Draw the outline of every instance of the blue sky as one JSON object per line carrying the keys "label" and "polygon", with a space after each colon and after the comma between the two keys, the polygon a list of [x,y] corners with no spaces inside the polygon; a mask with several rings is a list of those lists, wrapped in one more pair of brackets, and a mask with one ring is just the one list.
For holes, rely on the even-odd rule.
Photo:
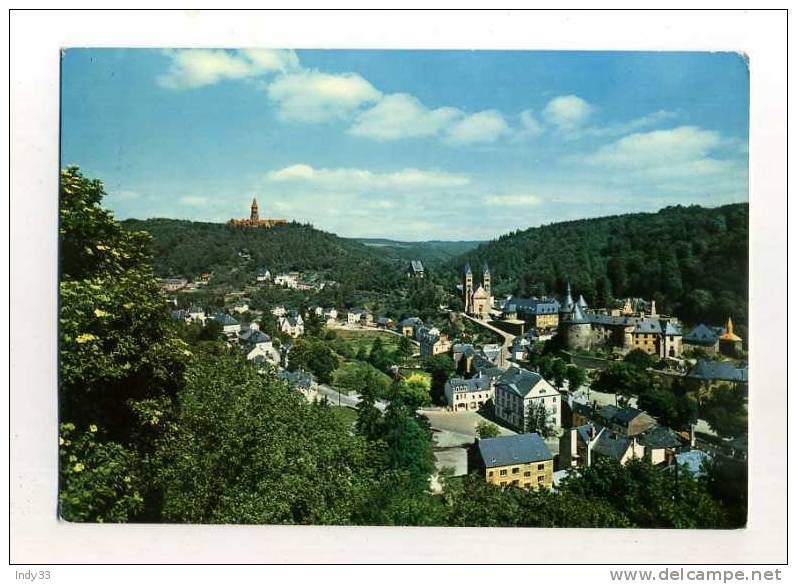
{"label": "blue sky", "polygon": [[344,236],[379,237],[408,240],[491,239],[509,231],[564,220],[636,211],[653,211],[672,204],[717,205],[748,200],[748,70],[744,59],[733,53],[643,53],[488,51],[69,49],[62,63],[62,164],[78,164],[87,175],[102,179],[109,195],[105,202],[118,218],[168,217],[217,222],[247,215],[252,196],[257,196],[262,216],[295,219]]}

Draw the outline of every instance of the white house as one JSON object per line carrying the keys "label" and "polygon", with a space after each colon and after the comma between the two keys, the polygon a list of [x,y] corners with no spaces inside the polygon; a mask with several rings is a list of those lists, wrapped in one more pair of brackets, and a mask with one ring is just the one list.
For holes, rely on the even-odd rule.
{"label": "white house", "polygon": [[299,280],[300,274],[297,272],[292,272],[288,273],[284,273],[280,274],[274,277],[274,284],[284,286],[290,288],[295,289],[299,287]]}
{"label": "white house", "polygon": [[482,408],[488,400],[494,398],[494,382],[488,377],[478,376],[470,379],[455,377],[450,378],[445,384],[444,391],[449,408],[456,412],[471,411],[476,411]]}
{"label": "white house", "polygon": [[241,326],[239,322],[231,316],[225,313],[221,313],[211,317],[222,326],[223,333],[229,338],[236,338],[241,329]]}
{"label": "white house", "polygon": [[281,331],[294,338],[304,334],[304,322],[300,315],[296,315],[294,316],[284,316],[279,318],[279,326]]}
{"label": "white house", "polygon": [[495,387],[495,413],[496,417],[514,427],[525,431],[528,427],[528,418],[529,410],[532,405],[542,405],[546,410],[549,422],[556,429],[561,428],[561,396],[558,390],[538,374],[518,367],[510,367],[498,380]]}
{"label": "white house", "polygon": [[257,273],[256,277],[256,281],[260,283],[262,283],[267,282],[271,280],[271,274],[269,270],[264,270]]}
{"label": "white house", "polygon": [[271,311],[272,314],[277,317],[282,317],[286,315],[287,311],[285,307],[280,305],[274,307]]}

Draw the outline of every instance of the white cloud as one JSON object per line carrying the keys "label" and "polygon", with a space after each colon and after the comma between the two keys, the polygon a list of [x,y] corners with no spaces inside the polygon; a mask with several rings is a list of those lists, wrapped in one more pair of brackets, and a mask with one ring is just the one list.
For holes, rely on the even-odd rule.
{"label": "white cloud", "polygon": [[588,164],[606,166],[614,168],[632,168],[668,166],[698,161],[705,158],[713,150],[722,145],[722,138],[717,132],[705,130],[691,126],[682,126],[672,129],[630,134],[602,147],[584,159]]}
{"label": "white cloud", "polygon": [[332,74],[308,70],[303,70],[279,77],[270,84],[267,90],[269,98],[277,104],[279,117],[286,121],[311,122],[320,122],[332,119],[348,117],[364,104],[375,102],[381,97],[381,93],[362,77],[354,73]]}
{"label": "white cloud", "polygon": [[445,142],[454,145],[462,145],[492,143],[505,134],[511,132],[502,114],[495,110],[486,110],[466,116],[456,122],[446,130]]}
{"label": "white cloud", "polygon": [[436,135],[448,124],[453,120],[462,116],[462,112],[456,108],[444,107],[432,110],[425,107],[416,97],[404,93],[388,95],[382,98],[374,107],[359,114],[348,133],[355,135],[380,140],[394,140],[404,138],[420,137]]}
{"label": "white cloud", "polygon": [[538,205],[544,201],[539,196],[531,194],[505,194],[503,195],[493,195],[488,197],[486,202],[491,205],[497,205],[505,207],[526,207]]}
{"label": "white cloud", "polygon": [[252,78],[273,72],[283,72],[297,68],[299,64],[298,58],[293,51],[272,49],[251,49],[235,51],[203,49],[179,49],[166,51],[172,62],[169,71],[156,79],[162,87],[175,90],[196,88],[217,83],[224,80]]}
{"label": "white cloud", "polygon": [[532,137],[541,135],[544,131],[542,124],[538,121],[531,110],[526,110],[520,113],[520,119],[523,129],[523,133]]}
{"label": "white cloud", "polygon": [[574,130],[581,126],[588,118],[593,110],[592,106],[580,97],[573,95],[555,97],[548,102],[542,113],[547,122],[555,126],[560,130],[566,132]]}
{"label": "white cloud", "polygon": [[390,173],[381,173],[355,168],[321,168],[317,169],[305,164],[297,164],[269,172],[267,176],[270,181],[281,183],[303,183],[325,188],[362,190],[375,189],[393,189],[391,190],[462,187],[470,183],[470,179],[466,176],[437,171],[428,171],[410,168]]}

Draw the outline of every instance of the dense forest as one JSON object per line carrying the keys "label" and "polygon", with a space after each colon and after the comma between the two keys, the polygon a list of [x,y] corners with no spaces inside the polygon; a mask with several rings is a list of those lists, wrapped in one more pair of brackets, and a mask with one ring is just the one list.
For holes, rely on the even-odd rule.
{"label": "dense forest", "polygon": [[182,276],[193,278],[204,272],[213,272],[216,282],[238,284],[249,281],[259,269],[267,268],[273,274],[286,271],[314,272],[321,278],[328,278],[351,286],[356,289],[384,289],[394,283],[400,272],[395,260],[387,258],[377,250],[356,241],[342,238],[319,230],[307,224],[291,223],[266,229],[260,228],[232,227],[225,224],[166,219],[130,220],[122,222],[127,229],[147,232],[152,236],[155,273],[161,276]]}
{"label": "dense forest", "polygon": [[482,242],[474,241],[429,241],[411,242],[397,241],[385,239],[372,239],[362,238],[356,240],[368,246],[375,248],[386,257],[400,260],[405,263],[411,260],[421,260],[426,269],[434,269],[447,264],[452,260],[476,248]]}
{"label": "dense forest", "polygon": [[487,261],[491,269],[495,295],[562,294],[568,279],[572,284],[574,294],[583,294],[589,305],[604,306],[613,298],[638,297],[655,299],[660,311],[676,314],[688,323],[705,322],[720,324],[730,316],[739,324],[747,323],[748,296],[748,204],[734,204],[715,208],[673,206],[654,213],[640,213],[557,223],[510,233],[470,251],[451,263],[448,271],[452,274],[468,260],[474,268]]}

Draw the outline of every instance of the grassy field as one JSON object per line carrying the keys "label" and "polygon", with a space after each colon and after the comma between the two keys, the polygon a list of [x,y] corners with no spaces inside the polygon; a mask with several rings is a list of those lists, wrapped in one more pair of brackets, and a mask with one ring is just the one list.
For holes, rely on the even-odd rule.
{"label": "grassy field", "polygon": [[345,423],[348,425],[352,425],[355,423],[357,416],[357,412],[355,409],[343,406],[330,406],[331,411]]}
{"label": "grassy field", "polygon": [[342,340],[351,347],[354,354],[358,352],[361,347],[365,347],[365,351],[369,352],[374,341],[378,336],[382,341],[384,347],[390,351],[394,351],[398,345],[400,337],[393,334],[381,331],[364,329],[362,330],[349,330],[337,329],[335,331],[338,339]]}

